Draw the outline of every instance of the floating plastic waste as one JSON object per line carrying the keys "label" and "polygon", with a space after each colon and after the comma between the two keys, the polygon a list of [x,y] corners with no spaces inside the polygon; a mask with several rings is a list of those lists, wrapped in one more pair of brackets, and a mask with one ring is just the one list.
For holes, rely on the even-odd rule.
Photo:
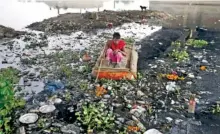
{"label": "floating plastic waste", "polygon": [[54,92],[59,89],[64,89],[65,85],[64,87],[64,84],[58,81],[47,81],[49,82],[45,84],[46,86],[45,85],[45,90],[50,90],[48,91]]}
{"label": "floating plastic waste", "polygon": [[28,124],[35,123],[38,119],[38,115],[34,113],[30,113],[26,114],[20,117],[19,120],[21,123]]}
{"label": "floating plastic waste", "polygon": [[190,113],[194,114],[195,112],[196,101],[195,100],[195,95],[194,94],[190,96],[189,104],[188,109],[188,113]]}
{"label": "floating plastic waste", "polygon": [[53,105],[45,105],[41,107],[40,106],[39,111],[42,113],[51,113],[52,112],[57,108]]}

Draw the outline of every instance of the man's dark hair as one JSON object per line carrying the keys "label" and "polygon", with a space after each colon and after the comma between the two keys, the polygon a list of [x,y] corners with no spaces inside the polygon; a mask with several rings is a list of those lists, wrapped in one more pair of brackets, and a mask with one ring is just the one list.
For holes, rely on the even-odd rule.
{"label": "man's dark hair", "polygon": [[113,35],[113,39],[120,39],[121,37],[119,32],[115,32]]}

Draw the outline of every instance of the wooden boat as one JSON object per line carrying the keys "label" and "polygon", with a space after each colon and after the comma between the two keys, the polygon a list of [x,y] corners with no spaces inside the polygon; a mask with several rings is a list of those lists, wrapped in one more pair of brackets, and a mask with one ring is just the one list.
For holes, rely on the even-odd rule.
{"label": "wooden boat", "polygon": [[135,49],[134,45],[132,46],[126,46],[125,49],[126,53],[126,57],[123,58],[122,64],[120,68],[116,68],[109,66],[108,67],[108,62],[105,58],[105,54],[103,52],[105,51],[106,47],[106,45],[99,57],[93,69],[92,70],[92,75],[99,79],[103,79],[101,78],[108,79],[116,80],[125,79],[132,80],[137,78],[137,68],[138,54],[136,50]]}

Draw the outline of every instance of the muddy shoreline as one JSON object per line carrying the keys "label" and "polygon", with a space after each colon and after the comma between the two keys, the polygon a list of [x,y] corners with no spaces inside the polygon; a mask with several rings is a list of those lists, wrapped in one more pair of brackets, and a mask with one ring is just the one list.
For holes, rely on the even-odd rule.
{"label": "muddy shoreline", "polygon": [[13,38],[17,37],[21,35],[24,35],[25,33],[26,32],[16,31],[13,29],[9,27],[7,27],[0,25],[0,40],[4,38]]}
{"label": "muddy shoreline", "polygon": [[108,28],[108,24],[112,23],[112,26],[115,27],[119,26],[125,23],[130,23],[134,22],[141,23],[142,19],[146,19],[146,23],[153,25],[158,25],[164,21],[168,19],[172,18],[172,16],[163,12],[154,11],[150,11],[150,10],[142,12],[143,11],[137,11],[133,10],[135,11],[108,11],[98,12],[98,19],[96,18],[96,14],[95,12],[91,13],[85,13],[81,14],[77,13],[70,13],[61,15],[57,17],[46,19],[44,21],[31,24],[26,27],[35,30],[51,33],[54,33],[69,34],[72,32],[77,31],[81,31],[90,32],[97,29],[104,29]]}

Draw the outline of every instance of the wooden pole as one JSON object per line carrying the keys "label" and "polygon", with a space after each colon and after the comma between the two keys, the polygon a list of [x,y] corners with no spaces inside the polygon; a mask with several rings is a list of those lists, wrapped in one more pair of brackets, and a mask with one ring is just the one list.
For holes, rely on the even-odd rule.
{"label": "wooden pole", "polygon": [[103,59],[101,59],[98,71],[96,78],[95,83],[97,83],[99,74],[102,64]]}
{"label": "wooden pole", "polygon": [[95,84],[97,82],[100,70],[102,65],[102,61],[103,61],[102,57],[105,51],[106,47],[107,46],[105,46],[101,53],[101,60],[99,65],[98,72],[96,77]]}

